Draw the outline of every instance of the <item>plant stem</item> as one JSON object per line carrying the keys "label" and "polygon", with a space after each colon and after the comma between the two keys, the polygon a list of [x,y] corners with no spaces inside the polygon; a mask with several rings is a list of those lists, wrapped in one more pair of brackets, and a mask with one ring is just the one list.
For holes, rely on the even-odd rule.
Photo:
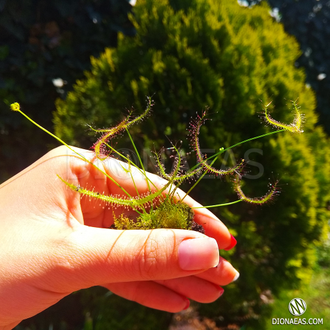
{"label": "plant stem", "polygon": [[109,175],[104,171],[95,165],[94,163],[87,159],[76,151],[65,142],[54,134],[49,131],[37,123],[28,116],[23,112],[20,110],[16,110],[29,120],[29,121],[48,134],[64,145],[70,150],[77,155],[82,159],[90,164],[96,168],[102,173],[106,176],[116,185],[129,197],[132,198],[132,196],[118,183]]}
{"label": "plant stem", "polygon": [[219,204],[215,205],[203,206],[198,207],[194,207],[191,209],[205,208],[209,208],[218,207],[227,206],[231,205],[236,204],[243,201],[243,199],[240,199],[238,200],[226,203]]}
{"label": "plant stem", "polygon": [[127,128],[126,127],[126,131],[132,144],[135,151],[139,160],[139,162],[143,171],[144,176],[145,176],[149,191],[150,193],[151,191],[151,190],[148,177],[145,170],[144,166],[138,151],[134,142],[131,135],[130,134]]}
{"label": "plant stem", "polygon": [[[278,130],[271,132],[270,132],[254,137],[244,140],[224,149],[224,150],[218,152],[214,155],[208,158],[207,160],[209,160],[213,158],[218,156],[219,155],[224,152],[240,145],[251,141],[254,140],[268,136],[274,134],[281,132],[286,131],[286,129],[280,129],[282,130]],[[197,165],[198,167],[198,164]]]}
{"label": "plant stem", "polygon": [[[269,135],[275,134],[281,132],[286,131],[286,129],[283,129],[271,132],[270,132],[254,137],[244,140],[224,149],[225,148],[220,148],[220,151],[218,152],[214,155],[206,159],[206,161],[215,158],[211,163],[210,166],[212,166],[216,160],[217,159],[216,157],[228,150],[229,150],[240,145],[248,142],[254,140],[265,137]],[[194,188],[202,179],[206,174],[207,172],[206,170],[198,179],[195,183],[188,191],[182,199],[183,200]],[[206,206],[205,208],[215,207],[218,206],[222,206],[231,205],[230,203],[226,203],[224,204],[220,204],[213,206]],[[201,163],[199,163],[194,166],[191,170],[194,170]]]}

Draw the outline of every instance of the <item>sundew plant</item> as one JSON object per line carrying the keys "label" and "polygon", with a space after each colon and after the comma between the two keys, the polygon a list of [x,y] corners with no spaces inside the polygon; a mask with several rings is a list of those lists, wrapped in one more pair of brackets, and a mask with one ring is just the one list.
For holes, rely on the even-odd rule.
{"label": "sundew plant", "polygon": [[[207,109],[190,122],[188,138],[192,149],[197,158],[197,165],[188,170],[183,170],[183,159],[181,150],[173,144],[171,148],[173,165],[173,170],[169,174],[165,167],[162,156],[164,148],[159,152],[153,153],[158,170],[158,174],[167,181],[160,187],[148,176],[132,136],[129,131],[130,127],[148,116],[154,104],[152,99],[148,97],[145,111],[135,118],[132,111],[116,126],[106,129],[100,129],[90,128],[96,133],[101,135],[93,146],[96,158],[101,161],[106,161],[110,156],[127,163],[122,168],[129,174],[136,191],[136,195],[132,196],[111,176],[96,166],[94,162],[87,159],[55,135],[45,129],[35,122],[21,110],[18,103],[11,104],[11,109],[20,113],[34,124],[66,146],[80,158],[96,167],[99,171],[120,188],[122,192],[122,196],[106,195],[68,182],[63,178],[58,178],[71,189],[84,196],[88,196],[93,199],[97,199],[113,207],[120,206],[135,212],[129,212],[130,216],[125,213],[114,216],[114,222],[111,228],[116,229],[142,229],[171,228],[193,230],[204,232],[203,227],[194,222],[194,211],[184,201],[185,197],[194,189],[206,174],[212,174],[223,177],[230,177],[233,183],[233,188],[238,196],[237,200],[227,203],[204,206],[202,207],[208,208],[225,206],[244,201],[253,204],[264,204],[271,200],[278,192],[277,182],[269,183],[268,192],[260,197],[247,197],[242,189],[242,179],[245,168],[244,158],[232,167],[225,169],[218,169],[213,166],[216,160],[225,152],[241,144],[273,134],[286,131],[297,133],[303,132],[301,128],[303,119],[296,101],[292,101],[294,116],[292,124],[284,124],[272,118],[269,112],[270,103],[264,106],[262,117],[266,123],[274,126],[277,130],[239,142],[234,145],[225,148],[221,147],[217,153],[208,158],[202,153],[199,141],[200,128],[205,125],[208,116]],[[123,133],[127,134],[138,157],[138,164],[134,163],[130,158],[117,150],[111,144],[111,139]],[[140,194],[136,186],[132,168],[143,176],[148,186],[148,193]],[[178,188],[186,180],[194,182],[185,194],[178,194]]]}

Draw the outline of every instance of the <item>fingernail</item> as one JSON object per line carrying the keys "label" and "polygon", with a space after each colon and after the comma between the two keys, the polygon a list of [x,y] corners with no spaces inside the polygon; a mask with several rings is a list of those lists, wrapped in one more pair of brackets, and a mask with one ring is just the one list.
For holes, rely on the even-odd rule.
{"label": "fingernail", "polygon": [[234,247],[236,246],[237,242],[237,240],[233,237],[235,236],[231,235],[231,240],[230,244],[227,248],[223,249],[227,251],[230,250]]}
{"label": "fingernail", "polygon": [[186,305],[183,310],[187,310],[190,306],[190,302],[187,298]]}
{"label": "fingernail", "polygon": [[223,295],[224,291],[225,290],[221,287],[220,286],[219,297],[221,297]]}
{"label": "fingernail", "polygon": [[236,269],[236,274],[233,280],[231,281],[234,282],[239,278],[240,274]]}
{"label": "fingernail", "polygon": [[216,240],[212,238],[206,237],[201,237],[203,238],[188,239],[181,242],[178,249],[178,255],[180,268],[184,270],[202,270],[211,268],[216,266],[219,262],[219,249]]}

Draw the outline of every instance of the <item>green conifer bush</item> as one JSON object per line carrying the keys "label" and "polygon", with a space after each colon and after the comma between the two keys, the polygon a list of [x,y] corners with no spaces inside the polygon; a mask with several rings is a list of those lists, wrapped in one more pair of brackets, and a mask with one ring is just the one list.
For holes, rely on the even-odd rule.
{"label": "green conifer bush", "polygon": [[[85,78],[77,82],[65,101],[58,100],[54,120],[56,134],[71,144],[90,147],[95,133],[85,125],[90,124],[94,127],[111,127],[122,119],[123,110],[135,106],[137,114],[143,112],[146,95],[153,95],[156,104],[153,114],[140,125],[132,127],[131,131],[135,144],[142,150],[158,150],[164,143],[165,135],[174,144],[181,140],[190,119],[207,107],[213,120],[201,128],[199,136],[201,149],[210,156],[219,150],[243,140],[269,132],[271,128],[261,125],[259,115],[265,105],[272,101],[269,109],[280,122],[292,122],[294,114],[289,102],[296,99],[305,115],[303,129],[305,134],[276,134],[267,139],[252,141],[224,154],[224,161],[229,166],[244,157],[250,172],[245,175],[243,188],[247,195],[257,196],[264,192],[266,182],[279,179],[282,191],[280,199],[261,207],[243,203],[213,210],[238,237],[238,246],[232,251],[223,253],[241,272],[240,280],[227,288],[225,295],[215,303],[200,309],[205,315],[216,318],[218,325],[235,324],[249,324],[255,329],[261,328],[270,308],[266,301],[260,298],[265,291],[275,296],[285,288],[293,288],[308,282],[315,259],[314,246],[325,237],[329,213],[326,207],[330,190],[330,161],[329,144],[322,130],[314,127],[317,118],[314,112],[315,98],[311,89],[306,86],[304,71],[295,68],[295,61],[300,54],[297,42],[283,31],[283,26],[273,21],[266,5],[243,9],[233,1],[205,0],[175,1],[175,7],[167,0],[146,0],[137,2],[132,19],[138,32],[135,38],[120,36],[117,49],[106,49],[100,57],[91,59],[92,69],[85,73]],[[232,183],[209,176],[200,182],[200,188],[192,191],[192,196],[204,205],[233,200],[233,189],[224,189]],[[129,140],[121,136],[116,148],[129,147]],[[187,165],[191,168],[196,164],[196,160],[187,157]],[[188,152],[188,142],[182,142],[181,149]]]}

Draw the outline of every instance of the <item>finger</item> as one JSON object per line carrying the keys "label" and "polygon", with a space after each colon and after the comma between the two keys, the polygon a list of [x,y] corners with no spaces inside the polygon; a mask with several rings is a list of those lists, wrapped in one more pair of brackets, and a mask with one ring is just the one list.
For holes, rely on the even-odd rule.
{"label": "finger", "polygon": [[213,283],[217,285],[223,286],[233,282],[237,280],[239,277],[239,273],[228,261],[221,257],[218,266],[210,269],[205,272],[201,273],[195,275],[202,279]]}
{"label": "finger", "polygon": [[72,234],[65,237],[57,252],[58,256],[57,260],[59,264],[56,268],[57,276],[57,284],[65,291],[78,289],[111,282],[123,282],[157,280],[161,280],[192,275],[206,270],[215,266],[219,263],[219,250],[215,240],[197,232],[182,230],[159,229],[155,230],[130,230],[122,231],[89,227],[78,224],[74,226]]}
{"label": "finger", "polygon": [[103,285],[108,289],[114,293],[124,298],[129,300],[134,301],[145,306],[156,309],[173,313],[181,311],[189,307],[190,302],[187,298],[180,294],[160,284],[150,281],[143,281],[141,282],[135,282],[115,283]]}
{"label": "finger", "polygon": [[157,283],[161,284],[175,292],[179,293],[183,296],[195,301],[202,303],[210,303],[214,301],[220,297],[223,293],[224,289],[219,286],[215,284],[198,277],[194,276],[188,276],[190,277],[179,278],[161,281],[157,281]]}
{"label": "finger", "polygon": [[[203,226],[205,234],[216,239],[220,249],[225,249],[233,247],[236,243],[236,241],[230,233],[226,226],[211,212],[193,199],[180,189],[176,188],[175,195],[178,200],[182,200],[192,208],[195,214],[194,221]],[[153,191],[157,189],[161,189],[167,182],[167,181],[156,175],[149,173],[143,173],[135,168],[131,168],[131,173],[125,172],[122,168],[128,164],[121,165],[123,164],[118,165],[117,160],[113,160],[107,164],[112,165],[105,168],[106,170],[111,177],[115,178],[118,184],[127,191],[134,195],[133,187],[137,187],[139,192],[143,194],[148,192],[149,188]],[[121,193],[116,184],[112,189],[114,193]],[[132,177],[134,177],[134,186],[133,184]]]}
{"label": "finger", "polygon": [[[95,164],[99,168],[105,172],[111,179],[108,178],[103,174],[94,166],[76,157],[71,157],[70,162],[70,167],[74,175],[76,175],[76,183],[86,188],[110,195],[120,195],[125,196],[126,193],[131,196],[137,195],[136,188],[140,194],[143,194],[160,189],[168,182],[156,175],[142,171],[134,167],[128,167],[127,164],[110,157],[105,161],[101,162],[95,158],[95,154],[89,151],[77,148],[72,148]],[[237,242],[230,233],[225,225],[211,212],[198,203],[179,189],[176,189],[176,197],[182,200],[194,209],[195,216],[194,221],[203,226],[205,234],[216,239],[220,249],[225,249],[233,247]],[[97,199],[83,198],[81,203],[82,211],[87,224],[109,227],[112,223],[113,214],[119,214],[127,211],[120,207],[113,210],[105,207],[105,203],[100,203]],[[56,153],[63,153],[63,148],[57,148]],[[72,201],[72,191],[69,197]]]}
{"label": "finger", "polygon": [[195,214],[194,221],[199,224],[203,226],[206,235],[215,238],[217,242],[220,249],[226,249],[231,248],[236,245],[236,241],[234,237],[230,233],[228,229],[223,222],[207,209],[203,208],[201,204],[196,201],[189,196],[184,197],[184,202],[188,204],[194,211]]}
{"label": "finger", "polygon": [[154,282],[150,281],[138,282],[130,282],[110,284],[103,285],[114,293],[122,297],[139,303],[152,308],[163,310],[170,312],[177,312],[186,308],[189,303],[186,298],[202,303],[210,303],[216,300],[223,294],[224,290],[219,286],[194,276],[189,276],[187,277]]}
{"label": "finger", "polygon": [[[113,179],[108,181],[107,190],[109,194],[118,195],[123,195],[123,191],[127,192],[130,196],[136,196],[136,190],[137,188],[140,194],[144,194],[151,190],[152,192],[162,188],[167,182],[167,181],[156,175],[142,171],[134,167],[128,168],[127,164],[111,158],[104,163],[103,162],[105,172]],[[194,209],[195,216],[194,221],[203,226],[205,234],[216,239],[220,249],[223,249],[234,246],[233,237],[229,232],[227,228],[215,215],[193,199],[185,194],[181,189],[176,189],[175,195],[179,200],[181,199],[192,208]],[[98,180],[98,184],[100,184],[101,180]],[[130,170],[128,172],[125,168]]]}

